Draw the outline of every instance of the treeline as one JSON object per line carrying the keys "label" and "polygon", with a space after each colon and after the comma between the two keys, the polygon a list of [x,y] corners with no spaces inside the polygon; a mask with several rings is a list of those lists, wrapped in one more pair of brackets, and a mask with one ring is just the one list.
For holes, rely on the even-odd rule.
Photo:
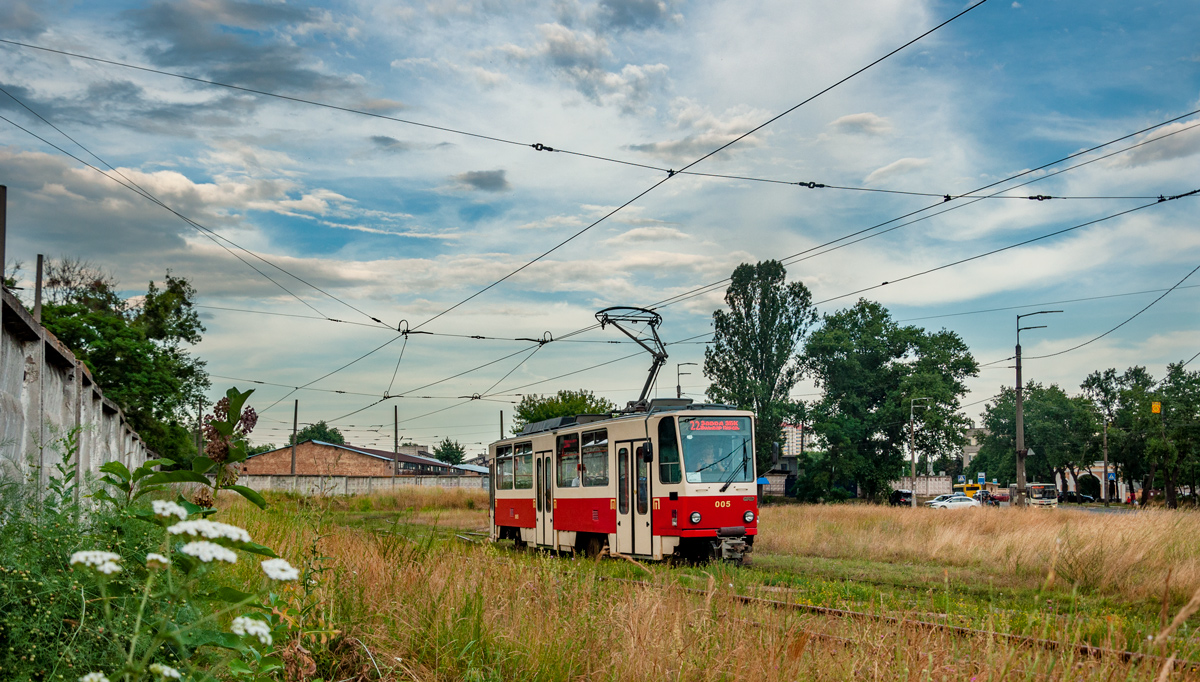
{"label": "treeline", "polygon": [[[729,309],[713,313],[714,341],[705,351],[704,372],[711,382],[707,398],[757,412],[757,461],[760,474],[772,466],[773,444],[781,442],[783,423],[801,424],[817,437],[818,447],[804,455],[794,493],[808,501],[836,500],[857,494],[877,499],[887,492],[890,483],[909,473],[907,444],[914,439],[921,472],[927,467],[954,475],[985,471],[988,478],[1015,483],[1015,390],[1006,387],[984,407],[982,448],[968,471],[963,471],[962,454],[971,422],[959,412],[967,378],[978,375],[978,364],[958,334],[900,325],[881,304],[862,299],[841,310],[819,316],[803,283],[785,283],[785,268],[776,260],[738,266],[724,297]],[[1058,386],[1029,382],[1024,395],[1025,444],[1035,452],[1026,462],[1029,481],[1074,478],[1103,455],[1106,422],[1109,462],[1123,480],[1143,486],[1143,500],[1151,488],[1163,488],[1168,506],[1177,506],[1179,487],[1200,490],[1200,372],[1186,370],[1182,362],[1169,366],[1166,376],[1157,382],[1143,367],[1093,372],[1081,383],[1079,396],[1070,396]],[[813,401],[791,395],[797,383],[810,378],[822,393]],[[1161,413],[1151,412],[1154,402],[1161,403]]]}
{"label": "treeline", "polygon": [[[1036,452],[1026,460],[1028,480],[1051,481],[1056,474],[1063,481],[1072,480],[1077,490],[1087,493],[1091,486],[1080,486],[1080,477],[1091,464],[1102,459],[1106,443],[1111,470],[1128,485],[1139,487],[1141,504],[1148,502],[1151,490],[1161,490],[1167,507],[1175,508],[1180,502],[1179,488],[1186,488],[1194,496],[1200,488],[1200,371],[1187,371],[1184,362],[1169,364],[1165,376],[1157,381],[1144,367],[1136,366],[1119,373],[1115,368],[1093,372],[1082,381],[1079,396],[1068,396],[1060,386],[1028,382],[1023,395],[1025,443]],[[987,471],[989,476],[1009,481],[1015,480],[1015,390],[1005,387],[997,399],[986,406],[982,426],[989,431],[971,468]],[[1092,494],[1099,494],[1098,485]]]}
{"label": "treeline", "polygon": [[45,265],[41,323],[71,350],[85,364],[108,398],[120,406],[129,422],[152,451],[182,463],[196,454],[194,438],[197,410],[210,385],[204,362],[190,353],[189,347],[200,342],[204,328],[194,307],[196,291],[186,279],[167,272],[161,285],[149,281],[145,295],[121,298],[115,277],[79,259],[50,259]]}

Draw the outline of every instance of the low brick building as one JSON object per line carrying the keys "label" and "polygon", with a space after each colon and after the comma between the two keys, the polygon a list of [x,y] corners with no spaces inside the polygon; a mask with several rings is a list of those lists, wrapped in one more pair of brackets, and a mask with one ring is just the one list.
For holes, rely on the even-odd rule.
{"label": "low brick building", "polygon": [[251,475],[288,475],[294,473],[298,475],[333,476],[369,476],[440,475],[460,473],[447,464],[432,458],[402,452],[396,453],[381,450],[309,440],[296,444],[295,471],[292,471],[292,447],[288,446],[251,456],[243,464],[243,473]]}

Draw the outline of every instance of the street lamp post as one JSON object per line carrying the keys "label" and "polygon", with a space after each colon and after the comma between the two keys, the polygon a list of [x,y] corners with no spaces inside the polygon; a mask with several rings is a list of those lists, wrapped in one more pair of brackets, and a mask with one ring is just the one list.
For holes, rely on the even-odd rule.
{"label": "street lamp post", "polygon": [[910,499],[912,508],[916,508],[916,464],[915,441],[914,408],[914,403],[920,401],[927,401],[933,399],[928,397],[910,398],[910,448],[911,470],[911,481],[912,489]]}
{"label": "street lamp post", "polygon": [[682,390],[680,378],[684,375],[690,375],[690,373],[681,373],[678,369],[682,366],[690,365],[694,366],[698,364],[693,362],[687,362],[683,363],[677,363],[677,398],[682,398]]}
{"label": "street lamp post", "polygon": [[1016,382],[1015,402],[1016,458],[1016,470],[1017,486],[1016,499],[1010,503],[1020,507],[1025,507],[1026,490],[1027,484],[1025,470],[1025,460],[1027,453],[1024,443],[1023,418],[1023,396],[1020,331],[1047,327],[1045,325],[1021,327],[1019,322],[1022,318],[1040,314],[1061,313],[1061,310],[1044,310],[1017,316],[1017,323],[1015,356]]}

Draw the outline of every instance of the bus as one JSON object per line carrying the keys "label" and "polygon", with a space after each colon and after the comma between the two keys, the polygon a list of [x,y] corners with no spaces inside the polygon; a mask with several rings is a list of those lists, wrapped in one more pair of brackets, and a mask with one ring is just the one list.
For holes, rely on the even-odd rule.
{"label": "bus", "polygon": [[[1027,485],[1028,493],[1027,505],[1033,507],[1052,508],[1056,508],[1058,503],[1058,493],[1056,484],[1052,483],[1031,483]],[[1010,500],[1010,504],[1016,500],[1017,487],[1014,483],[1009,486]]]}
{"label": "bus", "polygon": [[963,494],[969,497],[974,497],[982,488],[982,486],[974,483],[967,483],[965,484],[957,484],[953,485],[953,492],[956,494]]}

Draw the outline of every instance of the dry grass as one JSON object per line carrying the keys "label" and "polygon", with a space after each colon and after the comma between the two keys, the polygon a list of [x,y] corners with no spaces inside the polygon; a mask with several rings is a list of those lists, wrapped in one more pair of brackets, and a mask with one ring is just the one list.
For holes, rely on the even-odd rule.
{"label": "dry grass", "polygon": [[1065,510],[1024,510],[1009,508],[946,511],[857,505],[771,506],[763,511],[756,551],[881,562],[935,564],[970,568],[1015,584],[1031,586],[1045,580],[1053,565],[1057,576],[1086,591],[1096,591],[1134,600],[1160,598],[1169,572],[1173,598],[1186,601],[1200,586],[1200,512],[1146,510],[1135,514],[1110,514]]}
{"label": "dry grass", "polygon": [[[1157,665],[1080,658],[1071,652],[1053,652],[875,622],[835,619],[741,604],[731,599],[718,582],[710,595],[686,593],[661,572],[649,588],[604,581],[597,563],[501,550],[486,544],[427,542],[333,525],[319,542],[319,554],[330,557],[331,568],[320,591],[327,616],[368,645],[387,680],[554,680],[577,679],[632,680],[790,680],[901,679],[906,680],[1097,679],[1153,679]],[[890,551],[898,561],[942,556],[931,547],[904,551],[902,539],[961,543],[974,532],[1019,545],[1007,528],[1022,517],[1002,514],[944,519],[920,513],[907,516],[883,509],[835,508],[772,509],[767,516],[764,540],[775,551],[855,552],[878,558]],[[324,518],[318,509],[298,514],[286,504],[264,514],[246,504],[225,500],[222,519],[247,527],[254,537],[297,564],[303,561]],[[1050,533],[1051,545],[1064,526],[1048,516],[1037,518],[1030,533]],[[988,542],[966,545],[963,560],[986,556]],[[1072,640],[1069,625],[1036,635]],[[1034,572],[1036,552],[1023,557]],[[253,580],[253,566],[239,566]]]}

